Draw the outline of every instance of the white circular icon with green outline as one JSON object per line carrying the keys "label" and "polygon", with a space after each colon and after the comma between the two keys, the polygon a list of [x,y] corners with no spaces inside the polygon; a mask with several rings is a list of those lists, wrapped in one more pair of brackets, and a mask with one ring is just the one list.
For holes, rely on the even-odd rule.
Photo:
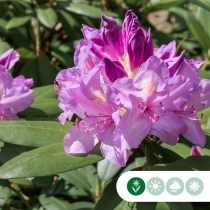
{"label": "white circular icon with green outline", "polygon": [[193,177],[191,178],[186,182],[185,187],[187,192],[191,195],[198,195],[202,192],[204,188],[204,184],[203,184],[202,180],[196,177]]}
{"label": "white circular icon with green outline", "polygon": [[170,178],[167,182],[166,184],[166,188],[168,192],[168,193],[175,196],[181,194],[183,192],[184,188],[184,183],[181,179],[177,177],[172,177],[174,178]]}
{"label": "white circular icon with green outline", "polygon": [[147,191],[152,195],[159,195],[163,192],[165,188],[165,184],[164,184],[163,180],[157,177],[154,177],[150,179],[147,183]]}

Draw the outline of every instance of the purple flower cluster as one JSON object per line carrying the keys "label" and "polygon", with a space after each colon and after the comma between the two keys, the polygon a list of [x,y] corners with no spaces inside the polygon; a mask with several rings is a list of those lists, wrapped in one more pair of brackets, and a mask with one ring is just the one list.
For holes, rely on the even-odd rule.
{"label": "purple flower cluster", "polygon": [[19,59],[19,55],[15,50],[11,49],[6,52],[0,56],[0,121],[11,120],[17,120],[19,119],[17,115],[16,114],[21,111],[22,111],[32,104],[34,99],[33,91],[29,88],[33,85],[33,80],[31,79],[26,79],[22,76],[19,76],[15,78],[14,79],[9,71]]}
{"label": "purple flower cluster", "polygon": [[57,75],[56,80],[61,88],[57,91],[61,101],[59,105],[64,112],[58,118],[63,125],[68,118],[70,121],[74,113],[82,119],[76,121],[76,125],[70,129],[64,139],[64,148],[67,153],[87,153],[91,151],[96,144],[100,143],[101,152],[104,158],[117,165],[121,166],[125,166],[129,156],[127,151],[132,148],[137,148],[144,138],[148,135],[154,135],[165,143],[172,145],[176,144],[181,134],[194,144],[204,147],[206,139],[196,113],[210,106],[210,80],[201,80],[199,76],[198,69],[203,63],[202,61],[184,59],[184,51],[176,58],[176,43],[174,41],[157,49],[153,47],[150,30],[146,31],[142,28],[136,15],[130,10],[126,13],[122,28],[120,28],[115,19],[102,15],[102,26],[101,30],[96,29],[85,26],[82,27],[84,39],[79,42],[75,52],[75,67],[63,70]]}

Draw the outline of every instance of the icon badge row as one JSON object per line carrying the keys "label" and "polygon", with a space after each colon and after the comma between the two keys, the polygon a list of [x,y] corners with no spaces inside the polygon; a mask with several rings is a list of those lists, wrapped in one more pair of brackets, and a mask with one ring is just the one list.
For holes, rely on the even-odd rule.
{"label": "icon badge row", "polygon": [[174,195],[174,196],[179,195],[183,192],[185,187],[187,192],[191,195],[195,196],[200,194],[203,191],[204,187],[202,180],[196,177],[193,177],[187,180],[187,181],[184,186],[184,183],[180,178],[176,177],[170,178],[166,183],[165,185],[164,181],[160,178],[156,177],[151,178],[147,183],[147,186],[145,183],[141,178],[137,177],[134,177],[129,180],[127,184],[127,188],[130,194],[134,195],[138,195],[142,194],[145,190],[146,189],[152,195],[153,195],[157,196],[164,192],[165,188],[169,194]]}

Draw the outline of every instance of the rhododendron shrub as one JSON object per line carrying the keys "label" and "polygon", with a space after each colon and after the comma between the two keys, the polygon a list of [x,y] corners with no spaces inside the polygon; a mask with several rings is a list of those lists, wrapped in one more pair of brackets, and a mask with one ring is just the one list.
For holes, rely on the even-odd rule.
{"label": "rhododendron shrub", "polygon": [[65,123],[66,118],[70,120],[75,113],[81,120],[76,120],[76,126],[70,129],[64,140],[64,148],[66,152],[70,154],[81,153],[87,153],[91,151],[95,145],[99,143],[101,152],[104,158],[117,165],[121,166],[125,166],[129,156],[128,151],[133,148],[138,148],[142,141],[148,136],[153,136],[165,143],[171,145],[175,145],[179,139],[179,136],[182,135],[194,144],[204,147],[206,138],[199,121],[201,116],[197,116],[197,112],[209,107],[210,103],[210,80],[201,80],[198,71],[198,69],[204,62],[191,59],[190,61],[184,57],[184,50],[180,55],[176,56],[176,45],[175,40],[167,45],[163,45],[159,48],[154,49],[150,29],[147,31],[141,27],[137,17],[130,9],[126,14],[122,29],[113,18],[102,15],[102,26],[101,30],[96,29],[85,26],[82,27],[84,39],[80,41],[75,52],[75,67],[63,70],[57,75],[56,80],[61,88],[57,91],[61,101],[59,105],[64,111],[59,118],[61,123]]}

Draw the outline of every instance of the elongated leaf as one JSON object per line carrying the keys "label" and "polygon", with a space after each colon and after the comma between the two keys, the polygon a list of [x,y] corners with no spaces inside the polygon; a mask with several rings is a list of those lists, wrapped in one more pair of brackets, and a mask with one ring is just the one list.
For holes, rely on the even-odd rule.
{"label": "elongated leaf", "polygon": [[165,203],[161,202],[158,202],[156,208],[156,210],[170,210],[169,206]]}
{"label": "elongated leaf", "polygon": [[26,16],[19,17],[15,17],[11,19],[10,20],[7,24],[6,27],[6,29],[9,29],[19,27],[27,23],[31,18],[31,16],[29,15],[24,15]]}
{"label": "elongated leaf", "polygon": [[3,163],[4,163],[17,156],[24,152],[30,151],[31,150],[35,148],[29,147],[28,147],[17,145],[12,144],[4,143],[4,145],[5,146],[1,147],[0,156],[0,162]]}
{"label": "elongated leaf", "polygon": [[39,20],[42,24],[48,28],[54,28],[56,24],[58,19],[57,16],[56,12],[50,7],[46,8],[38,8],[37,11],[37,16]]}
{"label": "elongated leaf", "polygon": [[8,180],[0,180],[0,206],[2,206],[6,203],[10,196],[11,192],[10,188],[10,184]]}
{"label": "elongated leaf", "polygon": [[[204,29],[207,33],[210,38],[210,21],[205,21],[210,19],[210,12],[208,10],[201,8],[203,7],[198,7],[196,16],[197,16],[198,21],[200,22]],[[210,7],[210,0],[204,0],[202,1],[204,5],[208,7],[207,5],[209,5]]]}
{"label": "elongated leaf", "polygon": [[167,204],[171,209],[172,210],[187,210],[185,209],[189,210],[193,210],[193,207],[191,203],[187,202],[181,202],[177,203],[173,202],[167,202]]}
{"label": "elongated leaf", "polygon": [[0,56],[2,54],[11,48],[9,44],[8,43],[3,41],[0,39]]}
{"label": "elongated leaf", "polygon": [[209,162],[210,160],[210,156],[190,156],[190,157],[176,161],[177,162],[162,164],[158,164],[154,166],[149,166],[143,170],[152,171],[195,171],[193,170],[200,171],[208,171],[210,170],[210,166]]}
{"label": "elongated leaf", "polygon": [[185,3],[187,1],[183,0],[157,0],[153,1],[154,0],[150,1],[152,2],[149,8],[149,9],[153,11],[160,10],[164,10],[174,7],[179,6]]}
{"label": "elongated leaf", "polygon": [[71,204],[71,208],[69,209],[74,210],[79,210],[82,209],[80,210],[86,209],[84,210],[91,209],[92,210],[92,208],[93,210],[95,205],[93,203],[89,202],[75,202]]}
{"label": "elongated leaf", "polygon": [[54,86],[52,85],[45,85],[47,86],[37,87],[33,89],[35,100],[38,99],[54,98],[57,98],[57,94],[54,89]]}
{"label": "elongated leaf", "polygon": [[50,62],[49,58],[48,57],[45,53],[41,52],[39,58],[38,57],[39,74],[41,85],[46,85],[53,84],[53,83],[58,72]]}
{"label": "elongated leaf", "polygon": [[47,176],[43,177],[36,177],[31,180],[32,183],[39,186],[51,186],[54,180],[54,176]]}
{"label": "elongated leaf", "polygon": [[71,209],[71,205],[67,202],[57,198],[53,197],[54,196],[47,197],[44,195],[40,195],[39,197],[39,201],[44,208],[44,209],[49,210],[67,210]]}
{"label": "elongated leaf", "polygon": [[0,137],[1,141],[14,144],[26,146],[37,147],[45,146],[46,145],[58,143],[63,141],[63,139],[67,132],[73,124],[70,122],[66,122],[66,124],[62,126],[59,122],[51,121],[6,121],[0,123]]}
{"label": "elongated leaf", "polygon": [[36,61],[37,60],[34,60],[30,59],[29,61],[28,59],[21,70],[20,75],[22,75],[26,77],[27,78],[33,78],[34,82],[33,86],[37,86],[38,84],[38,65]]}
{"label": "elongated leaf", "polygon": [[199,6],[200,7],[201,7],[206,10],[209,11],[210,11],[210,7],[207,5],[198,0],[187,0],[190,2]]}
{"label": "elongated leaf", "polygon": [[89,154],[85,156],[79,156],[67,155],[64,150],[62,143],[54,144],[47,146],[42,147],[22,154],[9,161],[0,167],[0,178],[4,179],[13,178],[36,177],[53,175],[61,173],[72,170],[95,163],[101,160],[102,158],[101,156],[94,154]]}
{"label": "elongated leaf", "polygon": [[23,111],[18,114],[20,116],[34,116],[34,117],[55,116],[55,117],[59,116],[62,111],[58,106],[59,101],[60,100],[51,98],[48,98],[44,99],[39,99],[35,100],[33,104],[30,107]]}
{"label": "elongated leaf", "polygon": [[23,48],[25,47],[21,47],[17,49],[16,49],[19,54],[20,54],[20,58],[23,59],[36,59],[37,57],[34,51],[33,51],[29,49]]}
{"label": "elongated leaf", "polygon": [[16,184],[31,187],[29,186],[33,186],[33,183],[29,180],[25,178],[22,178],[18,179],[9,179],[10,182]]}
{"label": "elongated leaf", "polygon": [[121,167],[115,165],[111,163],[105,159],[97,163],[97,169],[98,175],[101,180],[105,180],[105,181],[109,180],[114,177],[121,168]]}
{"label": "elongated leaf", "polygon": [[60,174],[60,175],[63,179],[69,183],[73,184],[75,186],[79,189],[83,189],[90,192],[94,195],[95,195],[98,188],[98,179],[96,175],[96,169],[94,166],[90,165],[82,168],[76,169],[78,170],[69,171],[65,173]]}
{"label": "elongated leaf", "polygon": [[70,11],[74,13],[87,16],[92,18],[96,18],[100,19],[103,12],[100,8],[96,8],[96,7],[85,4],[77,3],[71,3],[69,7],[66,7],[66,10]]}
{"label": "elongated leaf", "polygon": [[210,38],[206,32],[203,27],[195,17],[188,11],[184,9],[180,8],[173,8],[169,10],[173,13],[174,13],[182,18],[186,21],[186,23],[193,34],[197,40],[200,44],[203,49],[208,50],[210,47]]}
{"label": "elongated leaf", "polygon": [[143,151],[145,151],[147,162],[148,165],[152,165],[162,163],[168,163],[173,162],[177,160],[181,159],[183,158],[174,152],[170,150],[165,149],[160,145],[152,141],[149,142],[145,141],[142,143],[142,147]]}

